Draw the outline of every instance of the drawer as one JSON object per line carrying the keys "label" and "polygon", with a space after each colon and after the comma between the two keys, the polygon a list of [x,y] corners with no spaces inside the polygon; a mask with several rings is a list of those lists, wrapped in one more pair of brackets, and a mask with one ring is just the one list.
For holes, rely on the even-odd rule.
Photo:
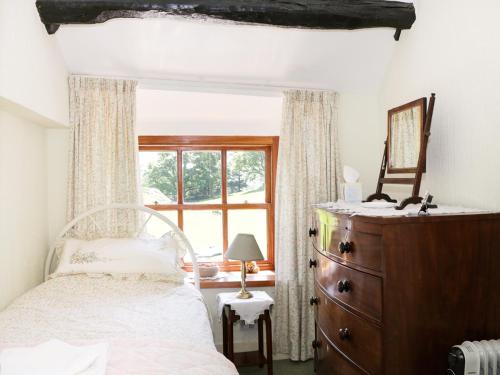
{"label": "drawer", "polygon": [[358,312],[376,320],[381,322],[382,314],[382,278],[347,267],[327,257],[316,251],[316,255],[317,265],[315,269],[315,278],[317,282],[326,292],[331,297],[338,300],[351,307]]}
{"label": "drawer", "polygon": [[326,226],[324,229],[325,233],[325,251],[329,254],[347,262],[380,272],[382,268],[382,237],[377,235]]}
{"label": "drawer", "polygon": [[347,215],[341,215],[333,214],[322,209],[315,209],[312,220],[312,225],[309,231],[309,235],[312,239],[312,244],[317,250],[324,251],[326,250],[328,239],[331,233],[339,232],[341,228],[344,228],[350,230],[352,225],[350,217]]}
{"label": "drawer", "polygon": [[316,353],[315,357],[316,361],[316,371],[317,375],[366,375],[367,373],[358,368],[341,354],[335,348],[324,335],[320,328],[316,328],[316,336],[318,345],[316,349]]}
{"label": "drawer", "polygon": [[336,303],[325,294],[320,288],[316,286],[316,293],[315,297],[317,298],[316,319],[318,325],[324,333],[327,338],[342,352],[354,362],[371,374],[376,375],[381,374],[382,358],[382,336],[381,329],[372,323],[351,313]]}

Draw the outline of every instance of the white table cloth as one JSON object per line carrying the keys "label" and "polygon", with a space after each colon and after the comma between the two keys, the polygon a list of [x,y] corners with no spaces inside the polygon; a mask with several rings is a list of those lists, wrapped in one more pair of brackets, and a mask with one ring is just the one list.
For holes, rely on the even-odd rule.
{"label": "white table cloth", "polygon": [[220,319],[225,305],[229,305],[231,309],[235,311],[236,314],[240,316],[240,320],[245,322],[245,324],[253,324],[265,310],[270,310],[275,301],[265,291],[251,291],[253,297],[249,299],[240,299],[236,297],[237,292],[225,293],[219,293],[217,296],[217,312]]}
{"label": "white table cloth", "polygon": [[[336,202],[329,202],[313,205],[315,208],[321,208],[334,213],[344,213],[353,216],[395,217],[410,216],[417,216],[421,205],[419,204],[413,204],[408,206],[402,210],[397,210],[394,208],[370,208],[362,207],[360,203],[349,203],[342,201],[338,201]],[[459,214],[464,214],[485,213],[490,212],[486,210],[456,206],[447,206],[439,204],[437,208],[429,209],[428,211],[430,215]]]}

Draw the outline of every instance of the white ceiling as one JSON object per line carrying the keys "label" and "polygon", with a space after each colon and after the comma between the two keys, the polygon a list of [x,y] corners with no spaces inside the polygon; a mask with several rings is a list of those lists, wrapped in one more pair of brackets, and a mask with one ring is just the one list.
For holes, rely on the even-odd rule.
{"label": "white ceiling", "polygon": [[171,80],[226,84],[254,85],[332,89],[342,92],[374,92],[378,91],[396,43],[393,38],[394,29],[376,29],[353,31],[323,31],[290,29],[262,26],[225,24],[172,18],[151,19],[119,19],[96,25],[76,25],[62,26],[55,35],[71,73],[101,76],[137,78],[155,80]]}

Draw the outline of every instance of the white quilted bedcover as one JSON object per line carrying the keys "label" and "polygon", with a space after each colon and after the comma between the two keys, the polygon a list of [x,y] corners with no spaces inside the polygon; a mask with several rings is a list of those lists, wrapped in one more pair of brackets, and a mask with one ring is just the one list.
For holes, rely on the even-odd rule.
{"label": "white quilted bedcover", "polygon": [[35,345],[53,338],[59,339],[72,344],[85,344],[91,342],[110,342],[109,374],[237,374],[234,366],[215,350],[208,315],[200,293],[191,285],[177,285],[163,282],[140,280],[118,280],[108,277],[94,278],[80,275],[51,279],[28,292],[19,298],[4,311],[0,313],[0,347],[23,346]]}

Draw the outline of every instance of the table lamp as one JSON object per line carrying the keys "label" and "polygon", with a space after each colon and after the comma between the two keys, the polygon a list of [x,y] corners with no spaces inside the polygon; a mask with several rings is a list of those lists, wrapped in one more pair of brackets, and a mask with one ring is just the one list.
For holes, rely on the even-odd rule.
{"label": "table lamp", "polygon": [[246,290],[246,261],[250,261],[263,260],[264,258],[256,241],[254,235],[250,234],[239,233],[235,238],[229,247],[225,255],[227,259],[237,260],[241,260],[241,283],[242,287],[237,296],[237,298],[246,299],[252,298],[252,294]]}

